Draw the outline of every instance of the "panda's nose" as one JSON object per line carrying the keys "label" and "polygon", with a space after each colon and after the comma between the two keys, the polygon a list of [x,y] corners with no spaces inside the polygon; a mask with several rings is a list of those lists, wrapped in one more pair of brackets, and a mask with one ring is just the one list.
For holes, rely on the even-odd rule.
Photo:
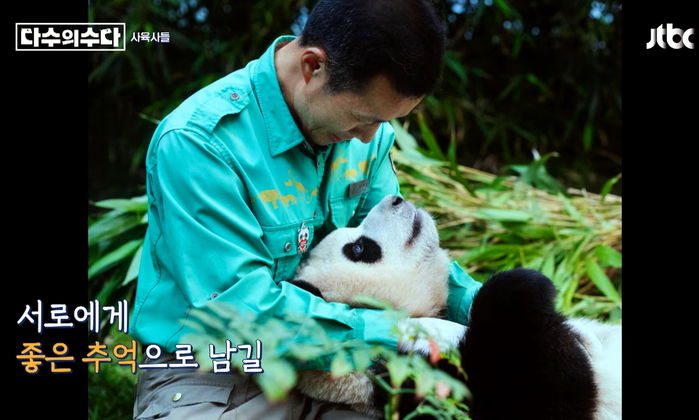
{"label": "panda's nose", "polygon": [[404,200],[399,196],[395,196],[394,201],[393,199],[392,204],[394,207],[400,205]]}

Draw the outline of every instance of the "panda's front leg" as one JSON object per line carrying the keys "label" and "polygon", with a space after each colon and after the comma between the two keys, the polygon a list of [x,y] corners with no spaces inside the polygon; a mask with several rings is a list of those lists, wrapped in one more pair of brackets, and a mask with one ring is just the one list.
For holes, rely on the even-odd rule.
{"label": "panda's front leg", "polygon": [[457,349],[465,337],[467,332],[467,327],[458,323],[438,318],[424,317],[420,318],[409,318],[401,321],[398,325],[400,336],[398,346],[399,352],[406,353],[412,352],[426,356],[430,355],[432,348],[430,343],[430,339],[438,346],[440,350]]}
{"label": "panda's front leg", "polygon": [[373,408],[374,388],[373,382],[364,374],[358,372],[354,372],[338,377],[333,377],[331,372],[315,370],[303,370],[298,372],[298,376],[297,389],[307,396],[319,400],[350,405],[352,408],[365,414],[376,415]]}

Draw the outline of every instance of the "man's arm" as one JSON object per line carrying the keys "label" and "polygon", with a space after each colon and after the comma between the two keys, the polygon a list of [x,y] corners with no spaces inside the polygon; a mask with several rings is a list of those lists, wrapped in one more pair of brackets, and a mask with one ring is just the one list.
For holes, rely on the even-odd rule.
{"label": "man's arm", "polygon": [[[355,227],[364,219],[371,209],[387,195],[401,195],[398,181],[389,154],[395,139],[395,132],[389,123],[383,123],[376,136],[375,141],[379,140],[386,143],[381,145],[380,155],[377,160],[376,166],[370,175],[370,184],[366,195],[350,224]],[[473,299],[481,284],[473,279],[460,267],[456,261],[452,261],[450,265],[449,284],[449,293],[447,303],[447,319],[463,324],[468,324],[468,314]]]}
{"label": "man's arm", "polygon": [[[395,348],[397,337],[392,335],[393,324],[380,310],[366,309],[352,309],[344,304],[327,302],[293,285],[283,282],[281,286],[275,283],[272,276],[273,259],[262,238],[262,228],[246,202],[246,190],[236,171],[232,156],[216,139],[204,139],[194,132],[183,130],[166,132],[157,145],[154,163],[148,170],[149,181],[154,196],[153,211],[161,236],[155,242],[155,255],[163,276],[172,279],[192,309],[206,307],[214,293],[216,302],[224,302],[232,305],[238,310],[281,319],[288,315],[308,314],[324,328],[330,336],[338,340],[360,339],[367,342]],[[328,369],[330,366],[312,366],[319,369]]]}

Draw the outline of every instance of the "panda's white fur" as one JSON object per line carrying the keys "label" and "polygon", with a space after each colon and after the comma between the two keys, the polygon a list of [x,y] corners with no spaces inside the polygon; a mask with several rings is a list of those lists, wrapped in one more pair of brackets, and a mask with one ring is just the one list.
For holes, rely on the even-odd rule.
{"label": "panda's white fur", "polygon": [[621,377],[621,351],[622,341],[621,326],[605,324],[590,319],[578,318],[568,320],[567,324],[579,335],[581,342],[589,356],[595,376],[595,381],[597,388],[597,410],[595,420],[613,420],[621,418],[621,392],[622,388]]}
{"label": "panda's white fur", "polygon": [[[352,306],[356,305],[354,298],[359,295],[368,295],[388,302],[396,309],[402,310],[414,317],[436,317],[445,306],[448,290],[447,280],[449,259],[446,251],[439,248],[439,239],[434,221],[428,213],[399,198],[390,196],[374,207],[357,228],[339,228],[329,234],[313,249],[308,258],[299,268],[295,277],[316,286],[326,301],[347,303]],[[363,237],[369,238],[379,246],[381,254],[378,260],[370,262],[352,262],[345,253],[345,246]]]}
{"label": "panda's white fur", "polygon": [[[405,312],[412,317],[436,317],[445,309],[448,291],[449,259],[447,252],[439,247],[439,238],[435,223],[429,214],[398,197],[388,196],[373,208],[358,227],[336,229],[318,243],[297,271],[295,282],[302,281],[307,285],[313,285],[326,301],[345,303],[353,307],[362,306],[355,301],[356,296],[368,296],[385,301],[394,308]],[[333,378],[328,371],[300,371],[297,388],[302,392],[317,399],[351,405],[357,411],[376,416],[380,413],[374,406],[373,400],[375,385],[365,374],[353,373],[340,378]],[[346,246],[364,237],[369,238],[380,247],[381,257],[372,262],[354,261],[348,258]]]}
{"label": "panda's white fur", "polygon": [[[313,249],[308,258],[299,268],[296,278],[319,292],[325,300],[357,306],[354,297],[360,295],[369,296],[384,300],[415,317],[435,317],[445,310],[448,288],[448,271],[449,259],[446,251],[439,248],[439,241],[435,224],[428,213],[397,197],[389,196],[374,207],[359,227],[337,229],[326,237]],[[575,336],[577,344],[588,358],[594,381],[596,407],[590,418],[597,420],[619,419],[621,415],[621,327],[609,325],[586,319],[571,319],[564,322]],[[328,372],[316,371],[301,371],[298,388],[313,398],[352,405],[354,409],[370,415],[380,416],[381,408],[374,405],[374,393],[378,390],[365,375],[354,373],[341,378],[332,378]],[[459,330],[447,332],[457,341],[462,354],[467,351],[469,334]],[[357,258],[352,252],[359,240],[359,246],[354,251],[371,249],[374,255]],[[486,302],[483,297],[481,311],[491,310]],[[417,350],[427,354],[429,350],[418,346]],[[497,360],[484,361],[484,365],[492,363],[497,364]],[[525,271],[514,274],[528,276]],[[488,419],[487,413],[479,418]]]}

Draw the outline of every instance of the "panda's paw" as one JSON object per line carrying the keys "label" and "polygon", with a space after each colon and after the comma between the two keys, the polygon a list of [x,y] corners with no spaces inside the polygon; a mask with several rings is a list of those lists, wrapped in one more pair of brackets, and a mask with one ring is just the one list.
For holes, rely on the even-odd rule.
{"label": "panda's paw", "polygon": [[466,333],[467,326],[446,320],[437,318],[410,318],[401,321],[398,325],[400,336],[398,343],[398,348],[401,353],[413,352],[428,356],[433,349],[431,341],[437,345],[441,351],[456,348]]}

